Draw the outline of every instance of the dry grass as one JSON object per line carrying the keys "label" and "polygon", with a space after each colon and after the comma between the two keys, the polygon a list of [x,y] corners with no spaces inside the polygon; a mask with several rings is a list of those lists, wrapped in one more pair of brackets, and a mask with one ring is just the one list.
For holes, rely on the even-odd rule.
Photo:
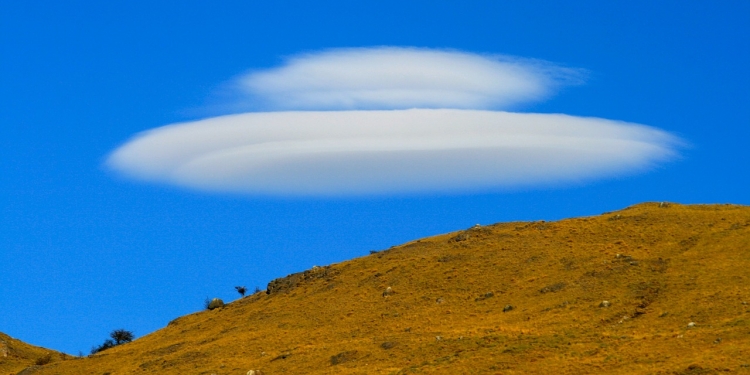
{"label": "dry grass", "polygon": [[[173,320],[166,328],[84,360],[52,362],[34,374],[244,374],[251,369],[260,369],[266,374],[447,374],[606,373],[610,374],[750,372],[750,252],[750,207],[731,205],[667,205],[647,203],[599,216],[550,222],[503,223],[419,240],[365,257],[319,268],[273,283],[272,294],[257,293],[212,311],[203,311]],[[610,307],[599,307],[603,300],[610,301]],[[394,293],[383,295],[388,286]]]}
{"label": "dry grass", "polygon": [[63,360],[70,358],[64,354],[43,348],[30,345],[6,335],[0,332],[0,374],[15,374],[30,366],[43,365]]}

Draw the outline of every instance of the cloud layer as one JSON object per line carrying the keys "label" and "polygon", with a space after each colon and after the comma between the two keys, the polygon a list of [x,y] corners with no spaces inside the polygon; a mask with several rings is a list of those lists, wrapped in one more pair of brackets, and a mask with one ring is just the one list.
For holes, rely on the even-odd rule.
{"label": "cloud layer", "polygon": [[558,114],[529,114],[494,111],[449,109],[412,109],[408,110],[267,112],[224,116],[161,127],[141,133],[113,152],[106,161],[109,167],[127,176],[142,180],[168,183],[202,190],[235,192],[264,195],[309,196],[471,191],[585,180],[638,171],[675,156],[674,146],[680,141],[670,134],[651,127],[596,118],[584,118]]}
{"label": "cloud layer", "polygon": [[160,127],[137,135],[109,155],[106,164],[114,170],[132,178],[209,191],[234,192],[258,195],[304,196],[357,195],[430,192],[468,192],[579,181],[637,172],[674,157],[679,140],[666,132],[646,126],[595,118],[586,118],[557,114],[512,113],[499,111],[521,103],[543,99],[563,85],[581,83],[582,71],[534,60],[451,51],[396,47],[378,47],[330,50],[294,56],[279,67],[247,73],[231,82],[240,94],[240,107],[273,111],[231,115]]}
{"label": "cloud layer", "polygon": [[331,50],[295,56],[289,59],[281,67],[249,73],[236,80],[233,85],[244,95],[241,100],[245,106],[250,102],[255,107],[274,110],[322,110],[437,108],[491,109],[508,109],[517,104],[545,98],[561,85],[581,83],[583,74],[581,70],[560,67],[550,63],[534,60],[476,54],[454,51],[388,47]]}

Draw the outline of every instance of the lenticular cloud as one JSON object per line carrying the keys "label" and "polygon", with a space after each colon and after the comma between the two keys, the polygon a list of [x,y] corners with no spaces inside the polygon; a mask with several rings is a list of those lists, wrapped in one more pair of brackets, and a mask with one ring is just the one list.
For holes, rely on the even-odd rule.
{"label": "lenticular cloud", "polygon": [[490,111],[439,109],[413,109],[390,111],[347,111],[247,113],[167,126],[142,133],[113,153],[108,162],[112,168],[135,178],[164,182],[203,190],[240,192],[265,195],[347,195],[437,191],[462,191],[587,179],[638,170],[673,156],[670,145],[676,140],[667,133],[648,127],[593,118],[583,118],[553,114],[526,114]]}
{"label": "lenticular cloud", "polygon": [[259,105],[278,110],[323,109],[394,109],[427,108],[507,109],[519,103],[543,99],[561,85],[580,83],[583,71],[561,67],[545,62],[497,56],[488,56],[461,52],[407,48],[381,47],[377,48],[343,49],[333,50],[293,57],[281,67],[247,74],[235,81],[237,87]]}
{"label": "lenticular cloud", "polygon": [[282,67],[249,73],[233,82],[244,94],[245,105],[275,112],[251,112],[165,126],[139,133],[108,156],[107,167],[133,179],[171,184],[200,190],[283,196],[324,196],[481,191],[588,180],[637,172],[674,157],[680,140],[668,133],[648,126],[596,118],[587,118],[556,114],[515,113],[499,111],[523,102],[545,98],[562,85],[580,83],[582,72],[543,62],[441,50],[383,47],[324,51],[290,58]]}

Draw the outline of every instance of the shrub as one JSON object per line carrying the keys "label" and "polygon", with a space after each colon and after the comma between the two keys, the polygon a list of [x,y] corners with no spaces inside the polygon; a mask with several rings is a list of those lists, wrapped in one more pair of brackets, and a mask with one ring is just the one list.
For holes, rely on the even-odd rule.
{"label": "shrub", "polygon": [[95,354],[108,349],[114,347],[115,345],[114,341],[107,339],[102,344],[98,346],[92,347],[91,354]]}
{"label": "shrub", "polygon": [[51,362],[52,358],[52,355],[48,353],[48,354],[45,355],[36,359],[35,364],[36,365],[40,366],[45,365]]}
{"label": "shrub", "polygon": [[106,350],[118,345],[130,342],[134,339],[134,335],[132,331],[128,331],[124,329],[116,329],[111,332],[109,336],[113,339],[108,339],[104,341],[101,345],[93,347],[91,350],[91,354],[95,354],[102,351]]}
{"label": "shrub", "polygon": [[116,346],[124,343],[131,342],[134,338],[133,332],[122,329],[118,329],[111,332],[110,336],[114,341]]}
{"label": "shrub", "polygon": [[235,288],[239,294],[240,293],[244,298],[246,291],[247,293],[247,288],[244,286],[236,286]]}

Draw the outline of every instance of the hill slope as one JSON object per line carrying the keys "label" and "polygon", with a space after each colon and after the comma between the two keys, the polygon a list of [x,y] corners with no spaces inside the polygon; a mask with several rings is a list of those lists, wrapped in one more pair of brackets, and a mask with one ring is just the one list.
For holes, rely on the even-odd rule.
{"label": "hill slope", "polygon": [[57,362],[38,369],[34,374],[243,374],[254,368],[268,374],[555,373],[677,373],[750,372],[750,207],[730,205],[693,205],[646,203],[605,215],[552,222],[521,222],[490,225],[419,240],[375,254],[279,279],[269,284],[269,294],[259,292],[212,311],[204,311],[178,318],[161,330],[88,358]]}
{"label": "hill slope", "polygon": [[31,366],[51,363],[71,358],[65,354],[39,347],[27,344],[0,332],[0,374],[15,374],[20,371]]}

